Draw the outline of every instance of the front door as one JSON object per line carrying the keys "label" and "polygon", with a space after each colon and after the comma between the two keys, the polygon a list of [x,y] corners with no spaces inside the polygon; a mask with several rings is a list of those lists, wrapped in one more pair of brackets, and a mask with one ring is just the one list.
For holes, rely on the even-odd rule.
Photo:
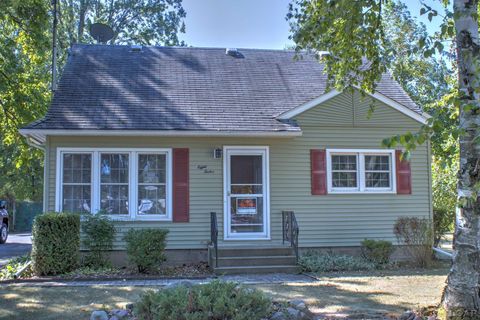
{"label": "front door", "polygon": [[268,169],[268,147],[225,147],[224,157],[225,161],[224,191],[225,195],[225,239],[269,239],[269,192]]}

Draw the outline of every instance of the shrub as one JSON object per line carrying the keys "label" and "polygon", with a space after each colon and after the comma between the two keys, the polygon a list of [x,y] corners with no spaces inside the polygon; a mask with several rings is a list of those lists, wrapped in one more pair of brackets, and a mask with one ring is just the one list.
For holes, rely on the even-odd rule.
{"label": "shrub", "polygon": [[411,262],[420,267],[426,267],[431,263],[432,259],[433,233],[431,220],[414,217],[399,217],[394,226],[394,231],[399,243],[405,245],[407,255],[411,258]]}
{"label": "shrub", "polygon": [[366,239],[362,241],[362,254],[365,259],[378,265],[387,264],[394,249],[392,243],[388,241],[379,240]]}
{"label": "shrub", "polygon": [[137,266],[139,272],[143,273],[155,271],[166,258],[164,254],[164,250],[166,246],[166,237],[168,233],[168,230],[160,229],[130,229],[125,236],[127,254],[130,261]]}
{"label": "shrub", "polygon": [[155,292],[150,291],[143,295],[140,300],[135,306],[134,313],[138,319],[168,319],[187,320],[210,319],[253,320],[266,318],[270,312],[271,301],[260,291],[247,288],[232,282],[212,281],[211,283],[190,287],[180,286]]}
{"label": "shrub", "polygon": [[449,232],[451,232],[454,224],[455,214],[454,210],[450,210],[441,208],[433,208],[433,227],[434,235],[433,244],[436,248],[439,244],[442,236]]}
{"label": "shrub", "polygon": [[346,255],[338,255],[333,253],[319,254],[315,252],[307,252],[306,254],[301,256],[299,260],[299,264],[304,272],[320,272],[343,271],[372,270],[376,268],[376,264],[362,258]]}
{"label": "shrub", "polygon": [[36,216],[33,224],[32,233],[33,242],[32,245],[32,268],[35,275],[53,275],[66,273],[72,271],[78,266],[80,243],[80,216],[75,214],[67,213],[44,213]]}
{"label": "shrub", "polygon": [[115,236],[115,228],[113,223],[110,218],[106,216],[101,212],[100,212],[95,215],[89,214],[84,215],[81,223],[83,235],[82,245],[89,250],[85,258],[84,263],[85,266],[101,268],[110,266],[110,262],[104,253],[112,249]]}

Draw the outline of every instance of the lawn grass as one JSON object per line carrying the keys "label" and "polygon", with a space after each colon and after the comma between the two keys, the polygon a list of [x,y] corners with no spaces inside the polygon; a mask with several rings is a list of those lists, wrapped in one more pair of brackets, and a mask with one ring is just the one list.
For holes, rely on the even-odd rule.
{"label": "lawn grass", "polygon": [[[302,299],[306,301],[312,311],[319,314],[351,314],[400,313],[408,309],[413,309],[424,306],[438,304],[448,269],[435,269],[433,270],[403,270],[337,274],[327,274],[320,276],[318,282],[310,283],[260,284],[251,286],[262,290],[277,300]],[[159,289],[150,287],[123,287],[101,286],[79,287],[36,287],[4,286],[0,289],[0,319],[88,319],[91,311],[101,309],[123,308],[126,303],[136,301],[140,294],[150,289]]]}

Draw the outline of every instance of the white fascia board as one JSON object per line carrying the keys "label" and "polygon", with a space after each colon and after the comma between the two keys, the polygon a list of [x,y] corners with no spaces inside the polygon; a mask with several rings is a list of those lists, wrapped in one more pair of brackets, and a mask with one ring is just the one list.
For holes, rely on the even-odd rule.
{"label": "white fascia board", "polygon": [[19,132],[28,139],[34,137],[37,142],[44,143],[46,136],[137,136],[180,137],[269,137],[273,138],[290,137],[297,137],[302,135],[302,131],[273,131],[269,132],[257,131],[195,131],[161,130],[80,130],[52,129],[20,129]]}
{"label": "white fascia board", "polygon": [[[279,115],[276,119],[285,120],[290,119],[316,106],[333,98],[341,93],[341,92],[334,89],[308,102]],[[370,96],[378,100],[400,112],[413,119],[423,124],[427,124],[427,121],[430,116],[428,114],[424,113],[421,115],[411,110],[405,106],[393,100],[378,92],[373,93],[366,93]],[[357,86],[355,89],[360,90]]]}
{"label": "white fascia board", "polygon": [[324,94],[299,106],[292,109],[277,116],[277,119],[284,120],[290,119],[320,104],[333,98],[341,93],[341,92],[334,89]]}

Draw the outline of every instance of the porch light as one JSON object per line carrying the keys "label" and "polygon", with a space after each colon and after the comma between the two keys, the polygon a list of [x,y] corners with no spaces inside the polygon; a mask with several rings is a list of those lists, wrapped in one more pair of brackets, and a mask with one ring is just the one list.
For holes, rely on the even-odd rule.
{"label": "porch light", "polygon": [[220,159],[222,158],[223,150],[220,148],[215,148],[214,151],[213,157],[216,159]]}

